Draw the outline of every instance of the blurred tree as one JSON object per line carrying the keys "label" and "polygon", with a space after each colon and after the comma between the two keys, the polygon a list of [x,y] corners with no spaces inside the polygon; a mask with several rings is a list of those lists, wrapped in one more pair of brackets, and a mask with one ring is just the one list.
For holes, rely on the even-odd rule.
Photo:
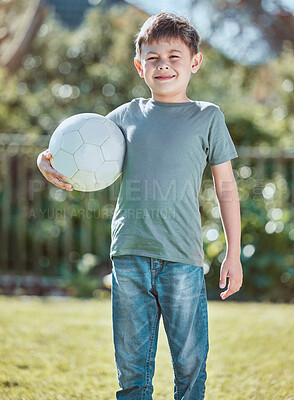
{"label": "blurred tree", "polygon": [[0,48],[1,52],[0,61],[0,65],[4,66],[9,74],[13,74],[20,66],[22,57],[30,50],[33,41],[44,19],[48,7],[52,7],[60,21],[69,27],[76,28],[80,25],[88,8],[92,7],[98,4],[105,10],[112,5],[123,1],[121,0],[69,0],[65,1],[55,0],[28,0],[21,2],[14,0],[6,0],[0,4]]}
{"label": "blurred tree", "polygon": [[[0,92],[0,131],[13,132],[51,133],[62,119],[77,112],[91,111],[103,114],[134,97],[150,97],[149,89],[137,73],[133,65],[134,49],[133,43],[135,34],[147,16],[128,6],[120,5],[106,11],[97,8],[92,8],[80,28],[74,31],[62,27],[53,17],[48,15],[38,33],[31,52],[22,57],[22,68],[7,81],[2,70],[0,74],[0,85],[6,89]],[[291,67],[294,59],[293,48],[291,42],[284,42],[280,57],[268,65],[254,66],[244,66],[227,58],[220,52],[203,42],[201,48],[204,55],[204,61],[196,76],[192,75],[188,91],[190,97],[219,103],[225,114],[228,126],[237,145],[260,145],[293,146],[293,93],[294,71]]]}
{"label": "blurred tree", "polygon": [[125,2],[122,0],[62,0],[64,1],[56,0],[42,0],[44,5],[53,6],[56,16],[62,23],[68,27],[72,28],[76,28],[80,25],[83,20],[86,11],[90,8],[94,6],[99,6],[104,11],[112,5]]}
{"label": "blurred tree", "polygon": [[45,15],[45,8],[39,0],[30,1],[29,3],[25,2],[20,2],[16,0],[10,0],[1,3],[0,14],[0,55],[0,65],[6,67],[8,72],[11,74],[15,72],[19,66],[24,55],[30,48],[33,40],[40,27]]}
{"label": "blurred tree", "polygon": [[[214,47],[219,49],[227,56],[244,64],[261,63],[279,53],[284,40],[293,41],[294,33],[294,8],[292,0],[239,0],[235,1],[227,0],[217,0],[213,2],[208,2],[204,0],[190,0],[183,4],[169,1],[163,9],[174,11],[189,15],[190,20],[195,24],[205,41]],[[0,54],[0,64],[7,67],[8,72],[13,73],[19,67],[21,57],[30,49],[30,45],[34,38],[43,20],[45,11],[48,6],[55,10],[55,16],[70,28],[77,28],[83,20],[85,12],[93,6],[99,6],[104,12],[109,7],[118,3],[125,4],[125,0],[28,0],[21,2],[14,0],[5,0],[0,5]],[[151,14],[158,12],[158,2],[152,1],[147,3],[142,0],[126,0],[130,4]]]}
{"label": "blurred tree", "polygon": [[204,33],[205,40],[213,46],[218,48],[228,56],[245,64],[256,64],[263,63],[279,55],[282,45],[285,40],[293,41],[294,35],[294,3],[290,0],[216,0],[212,2],[208,2],[204,0],[191,0],[190,13],[193,17],[194,24]]}

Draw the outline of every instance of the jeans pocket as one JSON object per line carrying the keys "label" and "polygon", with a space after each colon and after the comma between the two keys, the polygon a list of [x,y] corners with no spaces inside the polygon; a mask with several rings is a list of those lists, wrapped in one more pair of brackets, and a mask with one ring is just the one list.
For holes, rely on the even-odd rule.
{"label": "jeans pocket", "polygon": [[114,284],[113,289],[115,290],[126,298],[132,298],[136,296],[140,296],[143,291],[145,290],[144,286],[146,279],[144,275],[144,259],[143,261],[137,256],[127,255],[114,256],[113,267],[113,274]]}

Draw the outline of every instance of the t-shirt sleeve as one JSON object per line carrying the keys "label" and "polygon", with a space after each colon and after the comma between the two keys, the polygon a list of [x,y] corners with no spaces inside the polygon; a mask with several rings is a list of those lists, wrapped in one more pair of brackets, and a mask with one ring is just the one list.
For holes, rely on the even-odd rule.
{"label": "t-shirt sleeve", "polygon": [[119,107],[115,109],[107,114],[105,117],[109,119],[117,125],[121,125],[121,113]]}
{"label": "t-shirt sleeve", "polygon": [[208,144],[207,159],[207,163],[211,166],[217,165],[238,157],[238,154],[235,147],[225,122],[225,118],[222,112],[219,107],[217,107],[213,116],[208,136]]}
{"label": "t-shirt sleeve", "polygon": [[120,106],[119,106],[107,114],[105,117],[109,119],[117,125],[121,130],[124,136],[125,136],[126,121],[124,117],[128,109],[129,103],[127,103]]}

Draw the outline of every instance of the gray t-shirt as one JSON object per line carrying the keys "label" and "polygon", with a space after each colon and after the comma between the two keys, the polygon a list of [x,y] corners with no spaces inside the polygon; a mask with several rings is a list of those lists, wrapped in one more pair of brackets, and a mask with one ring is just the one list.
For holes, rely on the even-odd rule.
{"label": "gray t-shirt", "polygon": [[239,157],[225,123],[224,115],[218,106],[210,102],[200,101],[177,103],[163,103],[152,99],[137,98],[120,106],[105,116],[115,122],[122,131],[126,141],[126,152],[118,197],[111,225],[111,236],[110,257],[121,255],[139,255],[203,267],[204,251],[198,197],[204,169],[207,163],[212,166]]}

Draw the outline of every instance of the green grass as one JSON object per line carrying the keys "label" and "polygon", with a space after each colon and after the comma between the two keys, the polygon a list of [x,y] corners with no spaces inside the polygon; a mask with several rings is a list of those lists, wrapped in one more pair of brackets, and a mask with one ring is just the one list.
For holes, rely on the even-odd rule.
{"label": "green grass", "polygon": [[[86,300],[73,299],[7,298],[0,295],[0,400],[115,400],[115,391],[119,389],[117,382],[113,350],[111,319],[111,305],[110,298]],[[206,400],[294,400],[294,305],[278,304],[236,303],[228,300],[217,302],[208,302],[210,347],[207,366],[208,374]],[[161,320],[155,375],[153,380],[155,400],[173,400],[173,376],[169,352],[163,325]]]}

